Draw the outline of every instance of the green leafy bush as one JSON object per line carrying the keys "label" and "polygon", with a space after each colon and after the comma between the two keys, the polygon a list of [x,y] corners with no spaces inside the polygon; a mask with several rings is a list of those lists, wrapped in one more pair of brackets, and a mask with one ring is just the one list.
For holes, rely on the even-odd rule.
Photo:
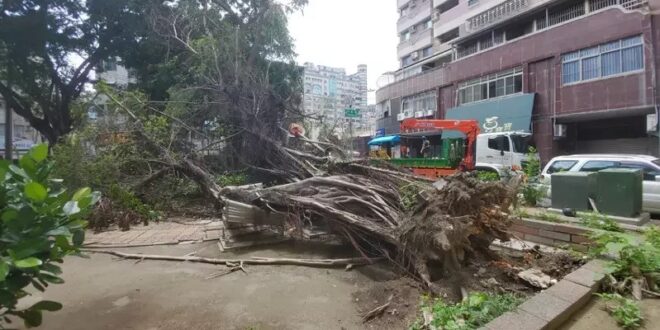
{"label": "green leafy bush", "polygon": [[225,174],[216,176],[215,180],[217,184],[223,187],[228,186],[238,186],[246,184],[248,179],[246,174],[240,172],[238,173]]}
{"label": "green leafy bush", "polygon": [[477,172],[477,176],[479,180],[487,182],[495,181],[499,181],[500,180],[500,176],[497,172],[489,171],[483,171],[483,170]]}
{"label": "green leafy bush", "polygon": [[[452,330],[477,329],[501,315],[516,308],[524,299],[511,294],[499,294],[495,295],[484,293],[471,293],[467,299],[456,304],[447,304],[440,299],[430,300],[426,297],[422,303],[422,309],[432,313],[433,317],[432,326],[438,329]],[[411,328],[415,330],[422,329],[422,320],[417,320]]]}
{"label": "green leafy bush", "polygon": [[83,219],[99,198],[99,193],[94,193],[88,188],[84,188],[71,195],[61,186],[62,181],[48,178],[54,165],[47,160],[48,150],[46,145],[35,146],[27,155],[20,158],[18,166],[0,160],[0,202],[2,206],[0,228],[0,314],[5,322],[12,321],[6,316],[17,316],[25,321],[26,326],[36,326],[41,323],[42,311],[55,311],[61,309],[61,304],[51,301],[41,301],[26,309],[18,310],[16,306],[19,300],[29,294],[27,288],[31,286],[43,292],[49,284],[58,284],[64,282],[59,276],[61,269],[55,263],[61,263],[66,255],[77,252],[84,239],[84,229],[87,224]]}
{"label": "green leafy bush", "polygon": [[532,206],[536,206],[540,200],[546,193],[546,189],[542,187],[531,184],[525,184],[522,188],[522,192],[523,199],[526,205]]}
{"label": "green leafy bush", "polygon": [[600,297],[605,300],[607,310],[610,314],[623,329],[631,330],[641,328],[643,321],[643,319],[641,311],[637,303],[618,294],[609,294],[596,294]]}
{"label": "green leafy bush", "polygon": [[590,255],[597,256],[607,251],[615,252],[619,255],[608,264],[612,272],[612,279],[610,285],[614,290],[623,293],[630,292],[630,284],[633,279],[641,280],[646,286],[648,290],[660,295],[660,256],[660,242],[657,238],[658,232],[657,228],[653,227],[645,231],[643,237],[639,238],[627,233],[623,233],[610,231],[600,231],[589,236],[593,243],[589,252]]}
{"label": "green leafy bush", "polygon": [[541,166],[540,161],[537,150],[533,147],[529,147],[527,155],[527,161],[523,169],[526,176],[529,180],[535,182],[541,172]]}

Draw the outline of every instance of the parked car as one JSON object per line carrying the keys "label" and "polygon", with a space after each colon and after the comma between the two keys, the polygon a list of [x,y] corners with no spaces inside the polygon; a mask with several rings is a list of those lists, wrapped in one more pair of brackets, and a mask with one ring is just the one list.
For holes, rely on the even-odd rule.
{"label": "parked car", "polygon": [[[582,155],[559,156],[552,159],[544,168],[541,175],[541,183],[550,187],[551,183],[551,176],[553,173],[569,171],[572,172],[594,172],[610,168],[620,168],[641,169],[644,175],[643,182],[643,211],[656,214],[660,214],[660,159],[654,156],[642,155],[606,154],[580,154]],[[551,195],[551,189],[548,189],[548,195]]]}

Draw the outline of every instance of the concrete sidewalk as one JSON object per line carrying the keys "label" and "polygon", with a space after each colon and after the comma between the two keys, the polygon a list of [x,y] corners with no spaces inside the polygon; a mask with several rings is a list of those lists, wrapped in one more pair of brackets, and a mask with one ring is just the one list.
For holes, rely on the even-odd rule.
{"label": "concrete sidewalk", "polygon": [[[106,255],[90,254],[90,258],[68,257],[63,266],[65,284],[50,286],[45,293],[35,292],[34,301],[42,298],[61,302],[65,306],[61,311],[44,313],[43,325],[37,329],[141,329],[201,329],[361,329],[370,327],[363,324],[351,294],[374,282],[365,266],[349,272],[342,269],[323,269],[289,266],[246,266],[248,273],[238,272],[211,279],[206,278],[227,268],[211,265],[180,262],[122,260]],[[118,249],[128,253],[162,254],[182,256],[194,252],[197,256],[220,257],[216,241],[198,244],[170,245],[139,248]],[[248,258],[252,255],[271,257],[292,255],[291,249],[306,250],[305,256],[313,257],[308,249],[284,244],[281,248],[270,248],[221,254],[227,258]],[[344,251],[330,251],[316,257],[332,257]]]}

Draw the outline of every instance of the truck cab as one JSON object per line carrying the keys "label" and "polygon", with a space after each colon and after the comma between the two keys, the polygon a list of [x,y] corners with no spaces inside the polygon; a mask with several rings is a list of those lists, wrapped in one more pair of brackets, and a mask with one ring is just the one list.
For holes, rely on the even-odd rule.
{"label": "truck cab", "polygon": [[528,155],[529,144],[532,134],[523,132],[502,132],[500,133],[485,133],[477,135],[476,150],[476,162],[475,166],[477,170],[495,171],[501,176],[506,176],[510,170],[517,171],[522,169],[527,161]]}

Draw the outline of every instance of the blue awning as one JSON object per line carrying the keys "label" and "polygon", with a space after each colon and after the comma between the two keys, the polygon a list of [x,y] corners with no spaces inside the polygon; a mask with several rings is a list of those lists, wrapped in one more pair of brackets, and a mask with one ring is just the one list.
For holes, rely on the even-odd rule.
{"label": "blue awning", "polygon": [[[498,98],[488,101],[484,101],[472,103],[449,109],[445,117],[447,119],[454,119],[458,120],[473,119],[480,122],[481,133],[512,132],[530,132],[531,119],[533,108],[535,94],[531,93]],[[462,133],[449,131],[442,137],[449,138],[461,137]]]}
{"label": "blue awning", "polygon": [[389,143],[390,144],[394,145],[399,143],[400,141],[400,136],[398,135],[391,135],[389,136],[377,137],[368,142],[368,145],[372,146],[373,145],[381,145]]}

